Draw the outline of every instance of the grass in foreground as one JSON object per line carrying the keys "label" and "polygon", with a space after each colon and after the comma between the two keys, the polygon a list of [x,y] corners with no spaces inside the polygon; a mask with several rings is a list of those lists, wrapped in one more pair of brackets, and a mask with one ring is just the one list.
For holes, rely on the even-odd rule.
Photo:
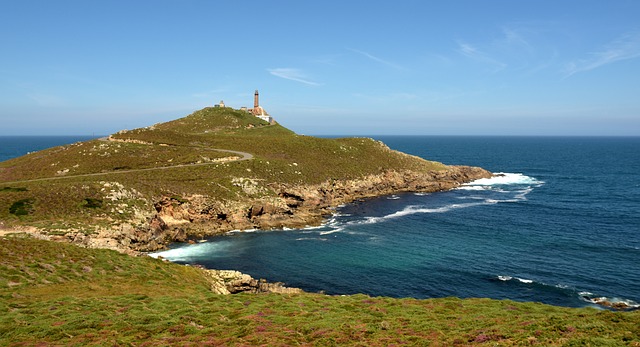
{"label": "grass in foreground", "polygon": [[429,300],[374,298],[365,295],[331,296],[317,294],[277,295],[270,294],[225,296],[212,294],[199,270],[144,257],[135,258],[104,250],[88,250],[69,245],[42,241],[21,237],[6,237],[0,241],[0,345],[18,346],[27,345],[133,345],[154,346],[177,345],[258,345],[279,346],[302,345],[335,346],[351,345],[359,346],[420,345],[428,346],[483,345],[514,346],[640,346],[640,312],[616,312],[556,307],[541,304],[483,299],[463,299],[449,298]]}

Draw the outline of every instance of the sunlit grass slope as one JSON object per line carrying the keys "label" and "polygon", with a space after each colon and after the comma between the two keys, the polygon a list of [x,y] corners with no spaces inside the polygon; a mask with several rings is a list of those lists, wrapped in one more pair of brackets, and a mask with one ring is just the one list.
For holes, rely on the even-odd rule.
{"label": "sunlit grass slope", "polygon": [[[0,220],[10,224],[46,225],[52,223],[82,225],[83,221],[98,224],[118,223],[130,219],[134,211],[133,206],[149,211],[153,209],[152,202],[162,196],[202,195],[224,201],[241,200],[247,196],[232,180],[239,178],[250,179],[264,187],[275,185],[301,185],[316,184],[330,180],[353,179],[397,169],[405,169],[421,172],[446,168],[442,164],[428,161],[391,150],[381,143],[368,138],[353,138],[331,139],[298,135],[276,123],[270,124],[245,112],[228,108],[205,108],[185,117],[144,128],[118,132],[107,139],[94,140],[57,147],[33,153],[0,163]],[[244,161],[233,161],[235,155],[218,149],[249,152],[255,159]],[[106,196],[113,190],[114,182],[126,189],[126,194],[118,190],[119,206]],[[261,189],[265,196],[276,196],[276,192],[269,189]]]}
{"label": "sunlit grass slope", "polygon": [[616,312],[555,307],[541,304],[483,299],[460,299],[450,298],[423,300],[370,297],[365,295],[331,296],[316,294],[279,295],[273,294],[223,296],[211,293],[206,281],[197,269],[143,257],[136,258],[105,250],[93,250],[21,237],[4,237],[0,242],[0,345],[16,346],[25,345],[143,345],[147,346],[184,345],[238,346],[245,345],[285,346],[296,345],[341,346],[346,345],[365,346],[414,345],[439,346],[471,345],[504,346],[640,346],[640,312]]}

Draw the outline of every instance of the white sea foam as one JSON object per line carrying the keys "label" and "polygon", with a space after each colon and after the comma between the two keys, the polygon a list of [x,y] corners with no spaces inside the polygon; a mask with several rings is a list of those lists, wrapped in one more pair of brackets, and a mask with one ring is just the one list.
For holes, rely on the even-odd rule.
{"label": "white sea foam", "polygon": [[[483,185],[474,185],[476,186],[468,185],[464,185],[457,188],[459,190],[477,191],[481,191],[488,190],[489,188]],[[466,184],[472,184],[473,182],[469,183]]]}
{"label": "white sea foam", "polygon": [[224,243],[213,243],[210,242],[206,243],[200,243],[192,245],[185,246],[178,248],[147,254],[154,258],[162,257],[168,259],[172,261],[191,261],[189,260],[195,257],[204,256],[214,253],[220,249],[225,247]]}
{"label": "white sea foam", "polygon": [[508,281],[515,280],[522,283],[527,284],[531,284],[535,282],[532,280],[516,277],[505,275],[498,275],[497,278],[498,280],[506,282]]}
{"label": "white sea foam", "polygon": [[236,230],[232,230],[225,233],[230,235],[237,233],[249,233],[259,231],[259,229],[248,229],[244,230],[234,229]]}
{"label": "white sea foam", "polygon": [[483,200],[487,198],[480,196],[458,196],[460,197],[456,197],[456,199],[461,200]]}
{"label": "white sea foam", "polygon": [[490,178],[485,178],[479,179],[463,185],[460,189],[470,189],[468,187],[486,186],[505,185],[537,185],[544,184],[544,182],[529,176],[527,176],[521,173],[509,173],[499,172],[494,174],[494,176]]}
{"label": "white sea foam", "polygon": [[415,214],[434,213],[445,213],[455,209],[465,208],[469,207],[497,203],[493,200],[489,199],[485,199],[478,202],[463,203],[457,204],[451,204],[444,206],[433,208],[428,208],[420,206],[408,206],[404,209],[380,218],[383,220],[386,219],[391,219]]}
{"label": "white sea foam", "polygon": [[529,188],[522,190],[516,192],[519,193],[515,195],[515,198],[518,199],[522,200],[526,200],[526,195],[533,191],[533,188],[529,187]]}
{"label": "white sea foam", "polygon": [[614,297],[611,298],[603,296],[597,297],[591,293],[587,292],[581,292],[579,294],[582,300],[591,303],[602,306],[607,307],[626,310],[634,310],[640,308],[640,304],[632,300]]}
{"label": "white sea foam", "polygon": [[297,238],[296,241],[328,241],[328,239],[324,238],[319,238],[307,237],[303,237],[301,238]]}
{"label": "white sea foam", "polygon": [[334,233],[338,233],[339,232],[344,231],[344,228],[336,228],[336,229],[325,231],[320,232],[320,235],[329,235]]}
{"label": "white sea foam", "polygon": [[[542,184],[543,182],[531,177],[518,173],[497,173],[494,177],[487,179],[481,179],[464,185],[458,188],[459,190],[474,191],[479,193],[468,196],[464,196],[454,197],[458,200],[467,200],[471,202],[455,203],[451,203],[444,206],[436,207],[428,207],[420,205],[410,205],[398,211],[383,216],[369,217],[362,218],[345,222],[342,218],[352,216],[348,214],[337,214],[333,216],[319,227],[303,228],[304,232],[316,228],[330,228],[335,230],[321,231],[321,234],[329,234],[344,231],[345,227],[352,225],[360,225],[381,223],[388,220],[416,214],[441,213],[445,213],[457,209],[483,205],[491,205],[506,202],[518,202],[526,200],[526,195],[534,189],[530,186],[525,188],[519,187],[515,190],[511,188],[504,189],[499,187],[504,185],[537,184]],[[494,194],[490,197],[486,197],[482,196],[484,191],[492,193],[501,193],[500,197]],[[391,200],[400,199],[398,195],[393,195],[386,198]],[[428,195],[428,193],[414,193],[414,195],[421,196]],[[503,198],[503,194],[510,194]]]}
{"label": "white sea foam", "polygon": [[476,202],[453,204],[433,208],[429,208],[424,206],[414,205],[407,206],[402,210],[380,217],[366,217],[363,219],[347,222],[346,225],[357,225],[381,223],[387,220],[403,217],[416,214],[441,213],[445,213],[452,210],[477,206],[494,204],[507,201],[508,200],[482,199],[474,199]]}

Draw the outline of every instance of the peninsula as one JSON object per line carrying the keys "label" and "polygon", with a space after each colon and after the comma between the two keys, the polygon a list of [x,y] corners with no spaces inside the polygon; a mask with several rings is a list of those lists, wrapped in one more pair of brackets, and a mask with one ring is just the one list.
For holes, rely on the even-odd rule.
{"label": "peninsula", "polygon": [[438,346],[486,344],[513,345],[637,345],[639,312],[616,312],[566,308],[504,300],[443,298],[426,300],[375,298],[365,295],[335,296],[312,294],[255,279],[235,271],[207,270],[192,266],[184,266],[148,257],[135,257],[124,255],[159,249],[171,241],[183,241],[235,229],[268,229],[319,224],[336,206],[359,199],[404,191],[427,192],[445,190],[491,174],[480,168],[445,165],[394,151],[378,141],[365,138],[328,139],[298,135],[278,124],[264,109],[238,110],[221,105],[200,110],[183,118],[145,128],[119,132],[105,138],[52,148],[0,163],[0,308],[0,345],[360,345],[421,344]]}
{"label": "peninsula", "polygon": [[277,123],[259,104],[257,90],[253,109],[233,109],[221,103],[172,121],[134,130],[123,130],[104,138],[47,149],[0,163],[0,229],[30,230],[50,239],[70,242],[93,248],[105,248],[128,252],[158,250],[170,242],[204,237],[231,230],[264,229],[318,225],[339,205],[359,199],[405,191],[428,192],[445,190],[492,174],[480,168],[460,166],[448,166],[392,150],[382,143],[368,138],[344,138],[332,139],[298,135]]}

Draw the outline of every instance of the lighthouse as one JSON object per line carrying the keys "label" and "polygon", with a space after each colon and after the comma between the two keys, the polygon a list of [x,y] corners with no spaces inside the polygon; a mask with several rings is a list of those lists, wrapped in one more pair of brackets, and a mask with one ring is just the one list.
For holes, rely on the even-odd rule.
{"label": "lighthouse", "polygon": [[254,97],[254,109],[258,109],[259,107],[259,94],[258,90],[255,90]]}
{"label": "lighthouse", "polygon": [[253,109],[249,110],[253,115],[270,123],[272,123],[273,119],[272,118],[259,104],[259,94],[258,90],[255,90],[254,97],[254,105]]}

